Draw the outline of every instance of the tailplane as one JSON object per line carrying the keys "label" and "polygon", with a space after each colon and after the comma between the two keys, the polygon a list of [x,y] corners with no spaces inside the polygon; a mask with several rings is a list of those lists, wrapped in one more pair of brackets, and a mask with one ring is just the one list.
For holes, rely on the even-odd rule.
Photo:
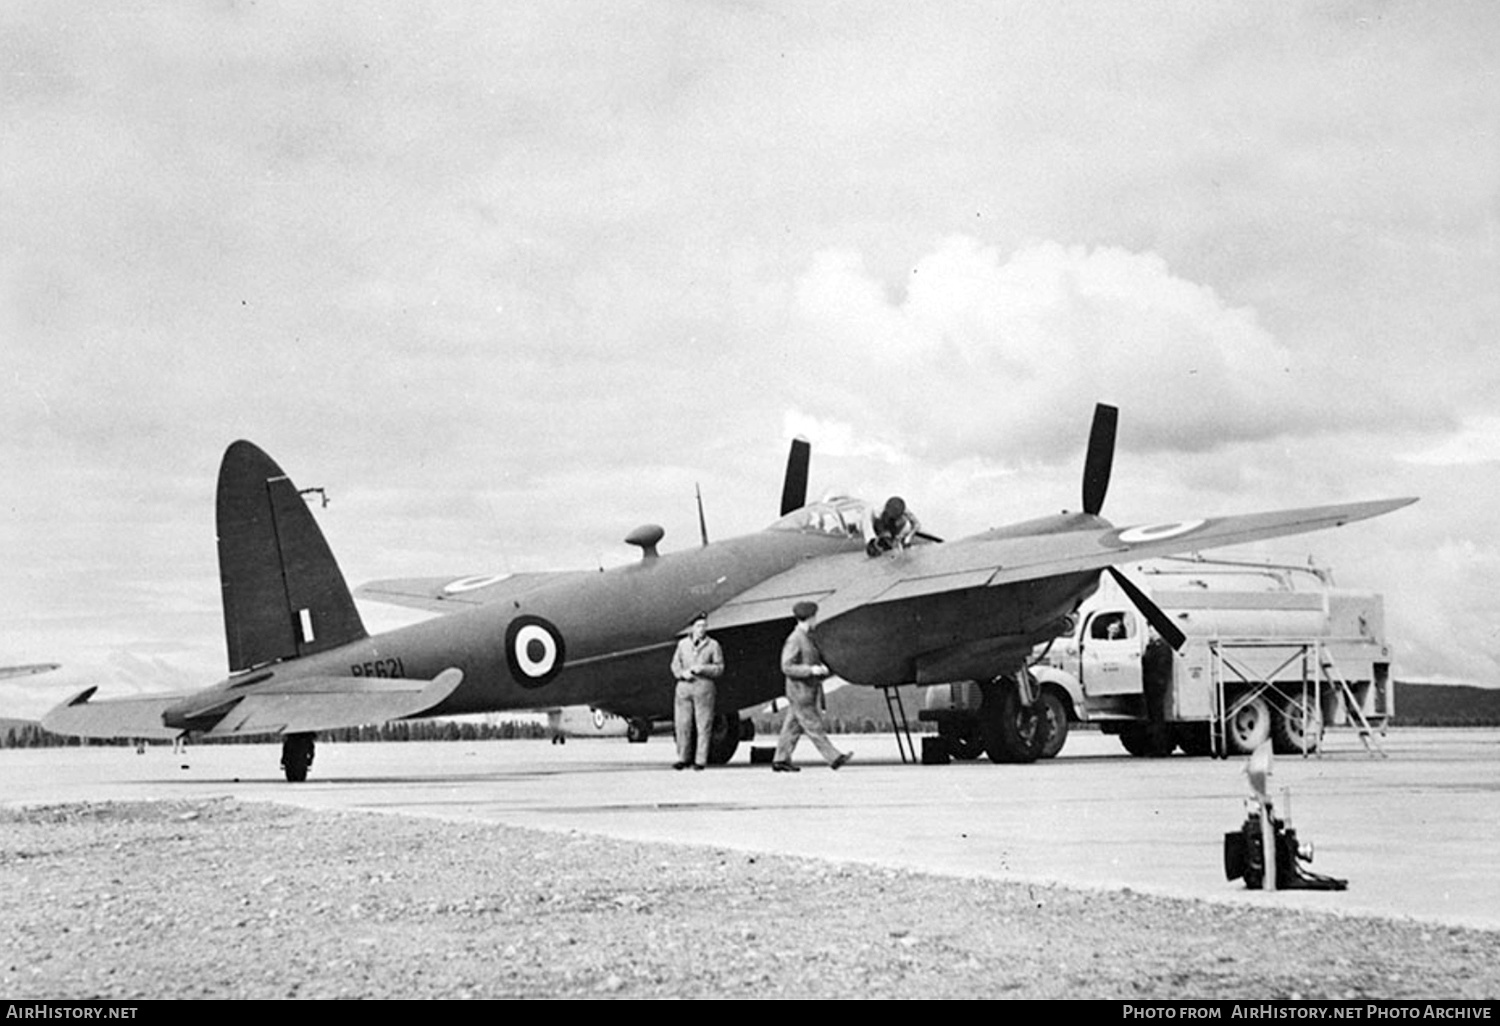
{"label": "tailplane", "polygon": [[314,518],[291,480],[269,456],[248,441],[235,441],[226,451],[220,470],[217,495],[217,539],[229,668],[233,672],[331,649],[368,636],[342,574]]}

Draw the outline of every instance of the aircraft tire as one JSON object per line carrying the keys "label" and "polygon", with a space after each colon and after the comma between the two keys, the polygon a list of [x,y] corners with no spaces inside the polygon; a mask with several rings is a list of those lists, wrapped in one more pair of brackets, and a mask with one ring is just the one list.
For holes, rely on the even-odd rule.
{"label": "aircraft tire", "polygon": [[639,718],[630,718],[627,722],[626,738],[629,743],[645,743],[651,735],[652,727],[650,720]]}
{"label": "aircraft tire", "polygon": [[944,719],[939,722],[938,732],[949,755],[953,758],[966,761],[976,759],[985,752],[984,736],[981,724],[978,719],[968,716]]}
{"label": "aircraft tire", "polygon": [[1247,755],[1251,753],[1271,736],[1271,709],[1263,697],[1255,696],[1243,704],[1225,724],[1226,746],[1230,755]]}
{"label": "aircraft tire", "polygon": [[311,733],[297,733],[284,736],[281,765],[288,782],[304,782],[314,758],[315,735]]}
{"label": "aircraft tire", "polygon": [[1047,759],[1056,757],[1064,746],[1068,736],[1069,726],[1065,703],[1054,688],[1042,686],[1038,702],[1043,711],[1047,736],[1040,749],[1038,758]]}
{"label": "aircraft tire", "polygon": [[981,684],[982,699],[980,715],[986,753],[993,763],[1030,763],[1037,759],[1045,744],[1047,731],[1047,717],[1041,713],[1040,704],[1029,707],[1022,704],[1017,686],[1011,678]]}
{"label": "aircraft tire", "polygon": [[737,713],[715,714],[712,726],[709,747],[708,760],[710,765],[725,765],[733,758],[739,744],[741,732],[741,720]]}
{"label": "aircraft tire", "polygon": [[1299,692],[1288,697],[1284,705],[1274,711],[1272,718],[1272,735],[1273,751],[1277,754],[1298,754],[1317,751],[1322,737],[1324,725],[1321,707],[1315,694],[1307,696],[1307,702]]}

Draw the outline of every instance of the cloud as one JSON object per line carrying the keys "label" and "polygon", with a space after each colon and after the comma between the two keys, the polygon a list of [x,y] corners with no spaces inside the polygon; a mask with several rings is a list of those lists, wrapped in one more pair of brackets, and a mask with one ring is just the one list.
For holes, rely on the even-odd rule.
{"label": "cloud", "polygon": [[1477,416],[1467,418],[1456,433],[1427,448],[1397,456],[1402,461],[1417,464],[1455,467],[1500,461],[1500,416]]}
{"label": "cloud", "polygon": [[905,282],[879,282],[853,251],[819,253],[795,287],[795,323],[825,380],[842,382],[826,391],[823,401],[835,418],[856,424],[890,424],[899,449],[947,459],[976,452],[999,461],[1049,459],[1074,450],[1082,442],[1093,402],[1106,401],[1128,409],[1131,445],[1149,451],[1199,452],[1323,426],[1315,394],[1321,386],[1314,371],[1261,326],[1252,311],[1227,305],[1212,289],[1176,276],[1158,254],[1037,242],[1007,255],[970,237],[955,236],[913,262]]}
{"label": "cloud", "polygon": [[882,438],[876,432],[856,429],[854,425],[819,417],[795,409],[784,414],[784,429],[788,438],[816,439],[818,455],[836,458],[868,458],[888,464],[902,464],[909,458],[898,446]]}

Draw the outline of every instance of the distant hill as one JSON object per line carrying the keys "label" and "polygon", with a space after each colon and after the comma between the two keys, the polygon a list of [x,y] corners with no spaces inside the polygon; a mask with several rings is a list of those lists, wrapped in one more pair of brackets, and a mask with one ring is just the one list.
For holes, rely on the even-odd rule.
{"label": "distant hill", "polygon": [[1457,726],[1500,726],[1500,688],[1482,688],[1476,686],[1397,681],[1395,687],[1395,714],[1392,725]]}

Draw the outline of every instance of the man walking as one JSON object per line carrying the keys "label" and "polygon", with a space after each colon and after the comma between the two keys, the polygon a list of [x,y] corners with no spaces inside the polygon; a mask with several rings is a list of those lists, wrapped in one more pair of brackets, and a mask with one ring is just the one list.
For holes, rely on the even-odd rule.
{"label": "man walking", "polygon": [[792,754],[804,733],[809,737],[833,770],[837,770],[852,758],[852,753],[841,752],[828,740],[821,713],[823,682],[830,674],[811,635],[818,607],[814,602],[802,601],[794,605],[793,612],[798,622],[784,644],[781,663],[789,705],[779,738],[772,766],[774,772],[798,772],[799,768],[791,763]]}
{"label": "man walking", "polygon": [[715,709],[715,680],[723,673],[724,661],[720,643],[707,635],[707,613],[699,613],[694,617],[689,635],[679,642],[671,662],[671,670],[677,682],[674,701],[674,730],[678,757],[673,768],[681,771],[689,766],[700,771],[706,768]]}

